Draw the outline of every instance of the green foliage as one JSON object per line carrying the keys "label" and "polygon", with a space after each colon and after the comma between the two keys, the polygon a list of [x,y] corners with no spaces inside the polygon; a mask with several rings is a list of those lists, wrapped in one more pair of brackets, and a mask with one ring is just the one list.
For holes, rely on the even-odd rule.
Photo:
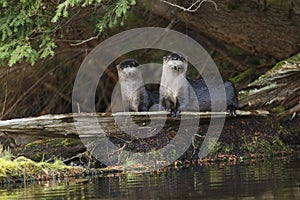
{"label": "green foliage", "polygon": [[287,151],[291,148],[289,146],[282,141],[278,135],[274,135],[273,137],[269,137],[260,135],[258,135],[251,138],[244,138],[244,142],[241,147],[242,150],[246,152],[256,154],[271,155],[276,153],[280,151]]}
{"label": "green foliage", "polygon": [[118,0],[120,1],[116,1],[107,7],[104,16],[97,21],[96,27],[99,32],[101,32],[107,28],[108,27],[112,27],[117,24],[119,18],[121,18],[121,20],[120,24],[123,25],[124,25],[124,20],[126,19],[126,15],[127,11],[130,7],[131,6],[136,4],[136,1],[134,0]]}
{"label": "green foliage", "polygon": [[[66,24],[71,22],[75,14],[72,11],[90,7],[94,11],[95,25],[95,31],[99,33],[103,32],[106,28],[111,27],[117,24],[120,18],[123,25],[128,9],[137,2],[134,0],[117,0],[105,1],[105,3],[101,0],[66,0],[56,1],[34,0],[0,0],[0,64],[2,65],[7,64],[11,66],[18,62],[26,61],[33,65],[38,59],[42,59],[54,55],[54,51],[58,37],[63,37],[60,32],[64,32],[63,29],[67,29]],[[95,10],[101,10],[102,15],[101,15]]]}
{"label": "green foliage", "polygon": [[259,136],[255,136],[252,138],[247,138],[244,142],[244,143],[241,148],[243,150],[246,152],[251,153],[261,154],[268,155],[272,153],[272,148],[271,143],[268,139],[268,138],[258,135]]}

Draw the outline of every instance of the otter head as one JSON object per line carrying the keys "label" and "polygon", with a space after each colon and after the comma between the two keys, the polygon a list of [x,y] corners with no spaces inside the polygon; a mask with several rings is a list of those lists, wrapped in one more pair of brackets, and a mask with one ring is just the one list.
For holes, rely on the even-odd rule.
{"label": "otter head", "polygon": [[120,79],[129,79],[136,78],[141,75],[141,73],[138,67],[139,65],[139,64],[136,60],[132,59],[128,59],[123,61],[117,65],[118,74]]}
{"label": "otter head", "polygon": [[187,69],[187,60],[183,54],[177,53],[172,53],[168,55],[163,57],[163,65],[164,69],[165,67],[176,73],[186,73]]}

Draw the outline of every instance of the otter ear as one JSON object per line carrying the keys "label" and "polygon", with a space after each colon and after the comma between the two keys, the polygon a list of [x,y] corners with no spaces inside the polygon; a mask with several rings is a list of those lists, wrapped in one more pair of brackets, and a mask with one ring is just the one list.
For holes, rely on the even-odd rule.
{"label": "otter ear", "polygon": [[134,67],[138,67],[140,65],[138,61],[135,60],[134,65]]}
{"label": "otter ear", "polygon": [[187,61],[188,57],[183,53],[180,52],[180,53],[177,54],[180,56],[181,60],[182,59],[186,61]]}
{"label": "otter ear", "polygon": [[168,56],[163,56],[163,61],[165,61],[167,57]]}
{"label": "otter ear", "polygon": [[180,56],[181,59],[186,62],[188,61],[188,57],[185,55],[181,53]]}
{"label": "otter ear", "polygon": [[116,66],[118,71],[119,69],[120,71],[120,65],[119,64]]}

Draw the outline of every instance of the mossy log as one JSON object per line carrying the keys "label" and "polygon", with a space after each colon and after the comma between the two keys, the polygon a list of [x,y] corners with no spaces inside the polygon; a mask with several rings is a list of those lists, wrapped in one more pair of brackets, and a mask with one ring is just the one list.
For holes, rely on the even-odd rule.
{"label": "mossy log", "polygon": [[247,89],[240,91],[241,100],[240,102],[240,106],[246,109],[264,109],[268,110],[272,113],[277,115],[281,119],[293,119],[297,114],[300,110],[300,54],[298,54],[284,61],[280,62],[276,65],[270,70],[260,77],[255,81],[249,84]]}

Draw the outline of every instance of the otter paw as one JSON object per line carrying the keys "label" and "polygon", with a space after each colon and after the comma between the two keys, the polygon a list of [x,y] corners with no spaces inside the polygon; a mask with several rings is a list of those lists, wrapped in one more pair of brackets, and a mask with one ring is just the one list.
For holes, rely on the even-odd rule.
{"label": "otter paw", "polygon": [[236,110],[234,109],[228,109],[228,114],[229,112],[230,117],[236,117],[237,115],[236,114]]}
{"label": "otter paw", "polygon": [[174,117],[178,118],[181,112],[181,110],[174,110],[172,113],[172,117]]}

